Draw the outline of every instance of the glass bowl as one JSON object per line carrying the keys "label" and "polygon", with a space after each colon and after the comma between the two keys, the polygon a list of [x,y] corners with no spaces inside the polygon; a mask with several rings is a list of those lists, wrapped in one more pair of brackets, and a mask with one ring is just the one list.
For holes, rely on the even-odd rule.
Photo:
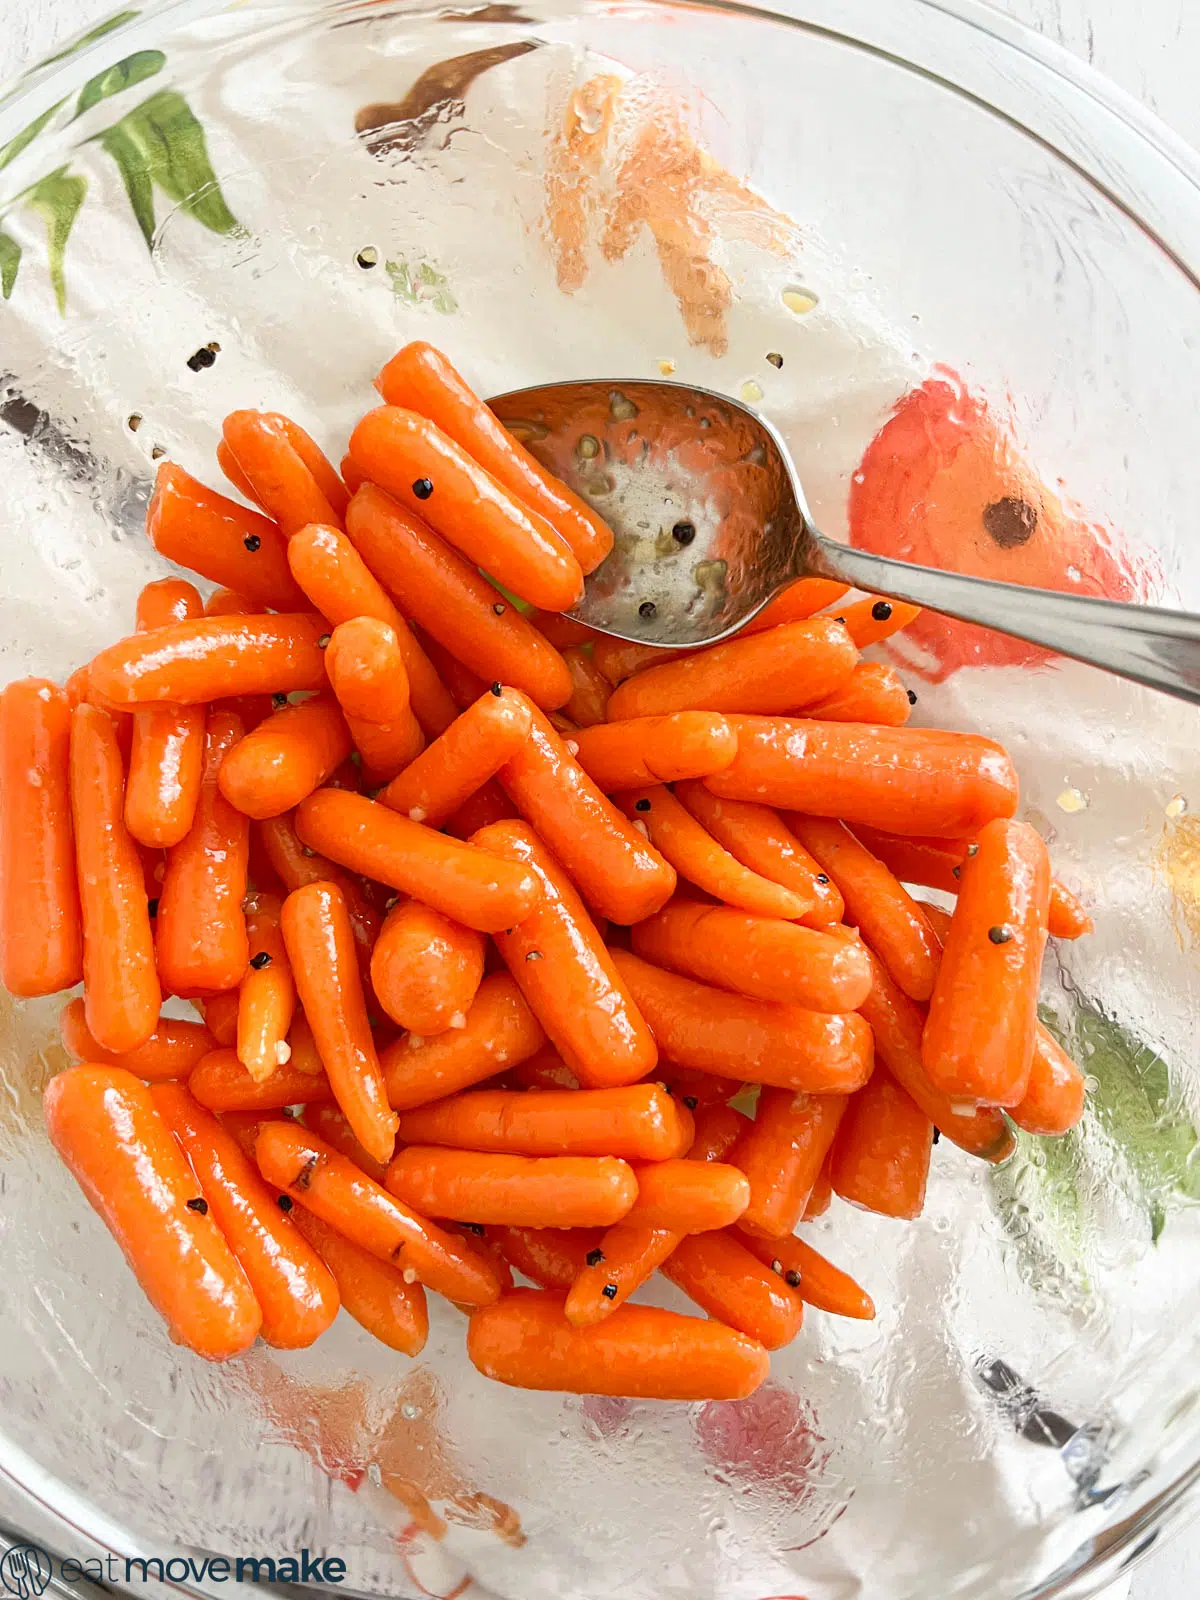
{"label": "glass bowl", "polygon": [[[164,569],[140,527],[156,460],[166,455],[212,481],[220,418],[247,404],[286,410],[338,452],[384,358],[414,336],[442,345],[484,394],[556,378],[674,376],[756,403],[788,437],[822,526],[856,541],[979,572],[1200,608],[1194,420],[1200,405],[1200,197],[1195,160],[1118,93],[987,9],[959,0],[806,0],[770,7],[523,0],[513,4],[180,0],[125,13],[19,79],[0,104],[1,436],[8,532],[2,554],[3,675],[64,674],[129,626],[137,587]],[[440,1306],[422,1359],[407,1363],[347,1324],[307,1354],[255,1351],[220,1370],[175,1351],[41,1132],[39,1089],[62,1061],[51,1004],[3,1001],[0,1220],[5,1262],[0,1465],[59,1554],[115,1551],[118,1586],[125,1557],[160,1558],[175,1588],[219,1595],[206,1557],[334,1555],[355,1592],[634,1600],[1089,1595],[1157,1536],[1199,1471],[1196,1119],[1200,838],[1194,710],[985,634],[924,619],[896,653],[927,723],[984,729],[1008,740],[1023,777],[1023,814],[1046,833],[1060,874],[1096,910],[1095,936],[1053,949],[1043,1001],[1091,1074],[1083,1128],[986,1170],[942,1142],[921,1223],[908,1227],[836,1204],[811,1234],[871,1289],[880,1313],[870,1325],[812,1316],[759,1395],[737,1405],[674,1406],[532,1395],[490,1386],[466,1364],[459,1313]],[[1023,502],[1018,537],[989,531],[999,503]]]}

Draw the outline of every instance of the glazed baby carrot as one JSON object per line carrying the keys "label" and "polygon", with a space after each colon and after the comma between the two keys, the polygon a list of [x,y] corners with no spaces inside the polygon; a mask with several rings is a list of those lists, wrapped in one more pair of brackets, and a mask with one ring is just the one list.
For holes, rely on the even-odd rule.
{"label": "glazed baby carrot", "polygon": [[614,687],[652,666],[659,666],[668,661],[677,662],[696,652],[672,650],[608,636],[596,640],[593,651],[593,662]]}
{"label": "glazed baby carrot", "polygon": [[133,1050],[120,1054],[106,1051],[98,1044],[87,1025],[84,1000],[77,998],[68,1002],[59,1017],[60,1036],[65,1049],[77,1059],[96,1065],[120,1066],[144,1081],[159,1082],[187,1078],[197,1063],[217,1046],[205,1024],[161,1016],[153,1033],[145,1042]]}
{"label": "glazed baby carrot", "polygon": [[499,421],[440,352],[421,340],[405,345],[381,370],[375,384],[387,405],[408,408],[431,420],[516,498],[547,521],[572,550],[584,573],[593,571],[610,551],[614,539],[610,527],[566,485],[550,474]]}
{"label": "glazed baby carrot", "polygon": [[497,781],[489,780],[463,803],[445,822],[444,831],[456,838],[463,840],[468,839],[479,829],[498,821],[517,818],[518,813]]}
{"label": "glazed baby carrot", "polygon": [[546,717],[534,711],[530,736],[500,772],[500,781],[515,804],[566,871],[594,913],[623,925],[632,924],[659,909],[674,891],[677,873],[602,793],[580,767]]}
{"label": "glazed baby carrot", "polygon": [[565,1318],[561,1297],[534,1290],[518,1290],[470,1318],[467,1353],[476,1369],[494,1380],[522,1388],[684,1401],[741,1399],[753,1392],[768,1374],[769,1362],[764,1346],[718,1322],[688,1317],[654,1307],[628,1305],[596,1327],[575,1328]]}
{"label": "glazed baby carrot", "polygon": [[861,1320],[872,1320],[875,1316],[875,1308],[870,1296],[847,1274],[838,1269],[816,1250],[796,1236],[768,1240],[746,1231],[740,1234],[740,1242],[759,1261],[781,1276],[804,1302],[828,1313]]}
{"label": "glazed baby carrot", "polygon": [[855,924],[903,990],[917,1001],[929,999],[940,958],[939,943],[923,912],[892,872],[839,821],[790,813],[786,819],[794,834],[833,880],[844,899],[846,920]]}
{"label": "glazed baby carrot", "polygon": [[288,892],[314,882],[335,882],[343,893],[351,919],[361,969],[367,970],[382,918],[368,901],[359,883],[324,857],[301,842],[293,827],[294,817],[280,816],[259,822],[256,827],[270,865]]}
{"label": "glazed baby carrot", "polygon": [[315,1214],[322,1221],[376,1257],[415,1275],[414,1280],[458,1303],[474,1306],[490,1304],[499,1296],[500,1287],[496,1272],[486,1257],[405,1206],[311,1132],[292,1121],[265,1122],[256,1140],[256,1159],[264,1178]]}
{"label": "glazed baby carrot", "polygon": [[741,631],[748,633],[758,633],[785,623],[806,619],[834,604],[848,591],[849,586],[834,580],[819,578],[804,578],[794,582],[774,597]]}
{"label": "glazed baby carrot", "polygon": [[[143,845],[163,847],[178,843],[190,827],[199,791],[203,758],[205,711],[202,706],[157,706],[134,713],[125,802],[125,822],[130,833]],[[144,586],[137,604],[137,632],[144,632],[201,615],[204,607],[193,585],[169,578]]]}
{"label": "glazed baby carrot", "polygon": [[211,1034],[217,1046],[221,1048],[234,1048],[236,1043],[239,996],[235,990],[205,996],[196,999],[195,1003],[203,1016],[206,1028]]}
{"label": "glazed baby carrot", "polygon": [[238,463],[230,447],[223,438],[218,440],[215,449],[215,454],[218,466],[226,479],[239,493],[252,502],[259,504],[254,487]]}
{"label": "glazed baby carrot", "polygon": [[302,841],[348,868],[388,885],[481,932],[493,932],[516,924],[531,911],[541,894],[536,874],[521,866],[498,862],[492,855],[442,835],[364,797],[326,788],[307,798],[296,812],[296,830]]}
{"label": "glazed baby carrot", "polygon": [[678,898],[632,930],[633,953],[652,963],[731,991],[763,1000],[789,1002],[822,1012],[847,1012],[857,1010],[870,991],[871,977],[868,955],[863,945],[773,918],[753,916],[736,910]]}
{"label": "glazed baby carrot", "polygon": [[628,1161],[662,1162],[681,1155],[692,1144],[692,1118],[682,1106],[656,1084],[640,1083],[626,1087],[603,1089],[545,1090],[529,1093],[486,1089],[465,1093],[402,1114],[398,1134],[402,1142],[531,1156],[614,1156]]}
{"label": "glazed baby carrot", "polygon": [[595,643],[605,637],[566,614],[536,610],[526,611],[526,617],[548,640],[557,650],[564,651],[572,647]]}
{"label": "glazed baby carrot", "polygon": [[562,653],[572,678],[573,692],[563,709],[566,716],[580,729],[604,723],[607,706],[612,690],[608,681],[585,652],[577,647],[570,647]]}
{"label": "glazed baby carrot", "polygon": [[295,1070],[313,1077],[324,1077],[324,1070],[312,1031],[301,1009],[296,1009],[287,1037],[289,1052],[287,1060]]}
{"label": "glazed baby carrot", "polygon": [[1016,1106],[1025,1095],[1031,1068],[1037,1023],[1037,998],[1047,927],[1050,874],[1045,844],[1028,824],[997,820],[979,831],[977,852],[964,862],[959,894],[925,1024],[921,1058],[934,1085],[954,1099]]}
{"label": "glazed baby carrot", "polygon": [[268,1344],[281,1349],[307,1348],[330,1326],[340,1306],[337,1285],[319,1256],[295,1228],[232,1133],[224,1129],[212,1114],[197,1103],[182,1084],[161,1083],[150,1092],[154,1107],[178,1140],[192,1168],[209,1211],[247,1277],[262,1314],[261,1335]]}
{"label": "glazed baby carrot", "polygon": [[615,689],[608,707],[609,720],[671,713],[690,709],[771,715],[795,710],[835,692],[851,677],[858,655],[844,628],[823,618],[787,624],[760,634],[742,636],[681,659],[668,660],[628,679]]}
{"label": "glazed baby carrot", "polygon": [[577,762],[604,793],[651,784],[704,777],[729,765],[737,751],[736,735],[728,721],[717,712],[687,711],[659,717],[642,717],[584,727],[571,736]]}
{"label": "glazed baby carrot", "polygon": [[355,1135],[345,1114],[335,1103],[324,1102],[305,1106],[303,1114],[303,1123],[340,1154],[351,1161],[376,1182],[382,1184],[385,1180],[388,1162],[378,1160],[367,1152]]}
{"label": "glazed baby carrot", "polygon": [[289,1214],[292,1223],[320,1257],[336,1282],[342,1309],[383,1344],[411,1358],[423,1350],[428,1336],[428,1311],[424,1289],[419,1282],[408,1283],[402,1273],[343,1236],[302,1206],[294,1206]]}
{"label": "glazed baby carrot", "polygon": [[744,1087],[739,1080],[679,1068],[666,1061],[660,1063],[660,1077],[672,1095],[678,1097],[687,1109],[694,1111],[700,1108],[725,1107],[727,1102]]}
{"label": "glazed baby carrot", "polygon": [[276,1067],[291,1059],[291,1046],[287,1043],[296,1003],[296,991],[289,960],[280,929],[281,906],[277,897],[259,893],[246,906],[246,927],[249,949],[248,965],[240,986],[237,1031],[237,1056],[255,1081],[269,1077]]}
{"label": "glazed baby carrot", "polygon": [[532,910],[511,928],[493,933],[495,945],[548,1037],[586,1088],[603,1088],[635,1083],[652,1071],[658,1058],[654,1040],[614,967],[602,939],[569,877],[531,828],[522,822],[499,822],[474,834],[472,843],[506,861],[522,864],[536,877],[541,893]]}
{"label": "glazed baby carrot", "polygon": [[744,1172],[750,1183],[750,1200],[742,1218],[742,1229],[775,1238],[791,1234],[804,1212],[810,1194],[834,1140],[848,1103],[846,1096],[797,1093],[765,1086],[760,1094],[754,1122],[748,1124],[727,1158]]}
{"label": "glazed baby carrot", "polygon": [[599,1244],[588,1252],[582,1269],[571,1282],[564,1307],[567,1320],[576,1327],[592,1326],[608,1319],[644,1283],[660,1268],[681,1241],[683,1235],[671,1228],[653,1226],[631,1214],[605,1231]]}
{"label": "glazed baby carrot", "polygon": [[420,754],[425,744],[424,736],[414,714],[409,710],[394,722],[380,724],[356,718],[346,718],[353,741],[360,754],[364,778],[370,787],[376,787],[388,783]]}
{"label": "glazed baby carrot", "polygon": [[371,957],[371,982],[381,1006],[396,1023],[420,1035],[436,1035],[452,1027],[462,1027],[483,977],[486,940],[483,935],[415,900],[399,902],[387,916]]}
{"label": "glazed baby carrot", "polygon": [[510,759],[528,737],[532,721],[532,708],[522,692],[495,685],[465,710],[413,762],[392,781],[379,797],[385,805],[433,828],[439,828]]}
{"label": "glazed baby carrot", "polygon": [[926,729],[872,727],[854,724],[739,716],[732,719],[738,738],[738,753],[730,766],[704,780],[712,792],[729,799],[754,801],[814,815],[842,818],[852,825],[860,822],[889,831],[955,836],[972,832],[994,818],[1011,816],[1017,802],[1017,776],[1002,746],[977,736]]}
{"label": "glazed baby carrot", "polygon": [[[747,1249],[733,1230],[686,1235],[661,1268],[663,1275],[720,1324],[754,1339],[770,1351],[789,1344],[799,1331],[803,1318],[803,1301],[771,1268],[760,1263]],[[607,1319],[599,1328],[611,1328],[613,1319]]]}
{"label": "glazed baby carrot", "polygon": [[883,663],[860,661],[849,678],[835,693],[804,708],[809,716],[819,720],[900,726],[908,721],[913,704],[903,683],[895,669]]}
{"label": "glazed baby carrot", "polygon": [[154,1107],[150,1090],[121,1068],[84,1065],[65,1069],[50,1080],[43,1095],[43,1113],[50,1139],[87,1198],[120,1246],[149,1300],[168,1324],[173,1338],[208,1360],[227,1360],[251,1346],[259,1330],[262,1314],[248,1282],[211,1214],[190,1202],[200,1199],[197,1182],[176,1142]]}
{"label": "glazed baby carrot", "polygon": [[488,1230],[488,1236],[513,1268],[545,1289],[566,1291],[584,1268],[588,1257],[597,1247],[602,1236],[600,1229],[526,1228],[492,1226]]}
{"label": "glazed baby carrot", "polygon": [[804,1209],[802,1221],[812,1220],[823,1215],[829,1210],[832,1200],[832,1186],[829,1176],[829,1158],[827,1157]]}
{"label": "glazed baby carrot", "polygon": [[800,920],[815,925],[841,922],[845,904],[835,884],[795,837],[779,814],[768,806],[717,797],[704,783],[690,781],[676,785],[675,797],[727,851],[748,868],[812,902],[811,910]]}
{"label": "glazed baby carrot", "polygon": [[376,1160],[387,1160],[394,1149],[397,1119],[387,1102],[384,1083],[368,1020],[348,912],[341,891],[333,883],[317,883],[292,892],[282,906],[280,925],[295,978],[296,988],[334,1094],[359,1141]]}
{"label": "glazed baby carrot", "polygon": [[276,522],[208,488],[175,464],[163,461],[158,470],[155,490],[147,514],[147,532],[153,546],[167,559],[257,601],[259,611],[269,607],[284,612],[303,609],[303,597],[289,571],[284,539]]}
{"label": "glazed baby carrot", "polygon": [[1086,1103],[1086,1080],[1082,1071],[1040,1022],[1037,1027],[1030,1075],[1023,1099],[1008,1112],[1014,1123],[1028,1133],[1056,1137],[1066,1133],[1082,1119]]}
{"label": "glazed baby carrot", "polygon": [[247,816],[260,819],[281,815],[295,806],[328,778],[351,751],[351,737],[336,701],[326,696],[315,696],[299,703],[284,705],[234,746],[223,759],[219,775],[220,790],[229,803]]}
{"label": "glazed baby carrot", "polygon": [[610,950],[613,962],[656,1039],[662,1056],[679,1066],[728,1077],[820,1093],[845,1095],[860,1087],[869,1077],[872,1064],[871,1031],[858,1014],[827,1015],[795,1006],[761,1001],[725,992],[660,969],[626,951]]}
{"label": "glazed baby carrot", "polygon": [[[293,443],[293,433],[301,432],[296,426],[277,414],[244,410],[228,414],[223,425],[223,442],[258,502],[275,519],[286,537],[310,523],[338,524],[341,515],[324,492],[317,478]],[[325,486],[330,488],[337,475],[323,456]],[[314,443],[305,435],[309,453],[318,450]],[[337,496],[345,509],[345,491]]]}
{"label": "glazed baby carrot", "polygon": [[260,603],[250,597],[226,587],[215,589],[202,608],[203,614],[209,616],[234,616],[259,614],[261,608]]}
{"label": "glazed baby carrot", "polygon": [[426,631],[422,631],[419,636],[423,647],[426,651],[449,695],[458,710],[465,710],[479,699],[488,686],[480,675],[462,662]]}
{"label": "glazed baby carrot", "polygon": [[72,822],[69,765],[72,714],[66,692],[47,680],[27,679],[9,684],[0,694],[0,980],[9,993],[23,998],[54,993],[73,986],[82,977],[83,949]]}
{"label": "glazed baby carrot", "polygon": [[403,408],[383,405],[366,414],[352,432],[348,452],[366,476],[476,564],[486,568],[500,583],[532,604],[549,610],[568,611],[583,594],[583,570],[565,541],[543,516],[519,500],[429,419]]}
{"label": "glazed baby carrot", "polygon": [[551,710],[566,703],[572,692],[570,673],[558,651],[469,563],[416,517],[409,515],[397,502],[370,483],[355,495],[347,512],[346,531],[363,560],[411,619],[487,682],[499,681],[524,690],[535,703]]}
{"label": "glazed baby carrot", "polygon": [[411,1145],[400,1151],[389,1167],[386,1184],[390,1192],[422,1214],[462,1221],[529,1227],[606,1227],[627,1214],[637,1198],[638,1186],[632,1167],[620,1159],[609,1157],[527,1157],[508,1154]]}
{"label": "glazed baby carrot", "polygon": [[145,1044],[157,1026],[161,997],[141,861],[123,818],[123,770],[112,719],[97,707],[81,702],[71,715],[70,748],[70,793],[82,922],[84,999],[87,1027],[102,1048],[119,1055]]}
{"label": "glazed baby carrot", "polygon": [[325,653],[326,668],[333,691],[347,715],[375,723],[388,723],[398,720],[409,708],[410,690],[397,635],[390,625],[372,617],[360,616],[337,625],[333,630]]}
{"label": "glazed baby carrot", "polygon": [[848,606],[838,606],[835,620],[843,623],[855,645],[861,650],[892,635],[907,626],[919,616],[921,608],[905,602],[888,600],[873,596],[867,597]]}
{"label": "glazed baby carrot", "polygon": [[417,638],[346,535],[337,528],[315,525],[301,529],[289,542],[287,556],[294,577],[315,609],[335,627],[359,617],[371,617],[391,627],[397,638],[409,684],[412,709],[427,736],[436,738],[454,718],[458,711]]}
{"label": "glazed baby carrot", "polygon": [[1048,923],[1048,931],[1053,937],[1071,940],[1092,932],[1095,924],[1078,898],[1056,877],[1051,878]]}
{"label": "glazed baby carrot", "polygon": [[200,794],[191,828],[183,840],[169,851],[157,916],[155,946],[162,982],[173,993],[184,996],[233,989],[241,981],[249,955],[242,901],[246,891],[249,848],[249,819],[228,803],[217,782],[225,758],[241,739],[241,725],[233,714],[217,710],[209,714],[205,739],[205,760]]}
{"label": "glazed baby carrot", "polygon": [[[580,1087],[577,1076],[562,1060],[557,1051],[551,1045],[546,1045],[533,1056],[504,1075],[502,1086],[525,1089],[564,1090],[577,1091]],[[435,1139],[424,1142],[440,1142]]]}
{"label": "glazed baby carrot", "polygon": [[743,1215],[750,1201],[750,1184],[740,1168],[721,1162],[677,1158],[659,1160],[634,1167],[638,1185],[637,1199],[626,1220],[672,1230],[681,1235],[710,1231],[732,1225]]}
{"label": "glazed baby carrot", "polygon": [[387,1046],[380,1057],[390,1104],[400,1112],[440,1099],[493,1076],[535,1054],[545,1042],[544,1033],[508,973],[494,973],[485,977],[460,1029],[453,1029],[429,1039],[411,1033]]}
{"label": "glazed baby carrot", "polygon": [[932,1147],[933,1123],[884,1068],[877,1068],[869,1083],[852,1097],[831,1151],[830,1175],[834,1192],[853,1205],[892,1217],[914,1220],[923,1210]]}
{"label": "glazed baby carrot", "polygon": [[234,1047],[219,1048],[202,1058],[187,1080],[189,1091],[200,1104],[218,1112],[234,1111],[257,1112],[279,1111],[288,1106],[332,1100],[332,1089],[324,1073],[317,1077],[294,1066],[290,1062],[279,1065],[269,1078],[259,1081],[254,1080],[239,1060]]}
{"label": "glazed baby carrot", "polygon": [[123,640],[99,653],[90,665],[89,678],[94,691],[118,708],[165,701],[189,704],[247,694],[264,694],[319,689],[325,681],[323,652],[318,641],[324,636],[324,622],[309,614],[195,618]]}

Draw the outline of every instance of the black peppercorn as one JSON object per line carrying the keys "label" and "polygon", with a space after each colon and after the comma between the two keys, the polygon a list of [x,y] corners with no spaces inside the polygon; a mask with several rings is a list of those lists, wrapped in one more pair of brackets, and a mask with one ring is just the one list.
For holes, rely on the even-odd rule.
{"label": "black peppercorn", "polygon": [[781,369],[783,364],[783,355],[777,352],[768,352],[766,355],[767,362],[777,369]]}
{"label": "black peppercorn", "polygon": [[491,685],[491,691],[494,696],[499,697],[502,695],[502,685],[498,680]]}
{"label": "black peppercorn", "polygon": [[909,689],[906,691],[908,700],[910,705],[915,705],[917,702],[917,695],[913,690]]}
{"label": "black peppercorn", "polygon": [[186,1202],[187,1208],[199,1214],[204,1215],[208,1212],[208,1203],[203,1197],[195,1197]]}
{"label": "black peppercorn", "polygon": [[933,1130],[932,1142],[935,1146],[940,1142],[941,1136],[941,1130],[935,1126]]}
{"label": "black peppercorn", "polygon": [[261,951],[253,956],[250,960],[249,965],[256,970],[260,970],[264,969],[271,964],[272,958],[270,953],[266,951]]}
{"label": "black peppercorn", "polygon": [[698,1105],[698,1098],[695,1096],[683,1096],[683,1103],[689,1111],[694,1111]]}
{"label": "black peppercorn", "polygon": [[317,642],[318,648],[323,650],[327,648],[331,639],[331,635],[327,633],[320,636]]}
{"label": "black peppercorn", "polygon": [[643,798],[635,802],[635,809],[639,812],[649,812],[652,808],[651,800]]}
{"label": "black peppercorn", "polygon": [[819,873],[816,877],[816,882],[821,885],[826,885],[830,882],[828,875],[824,873]]}
{"label": "black peppercorn", "polygon": [[693,542],[696,536],[696,529],[694,524],[687,520],[681,520],[672,527],[672,536],[679,544],[685,546]]}
{"label": "black peppercorn", "polygon": [[246,550],[251,553],[257,552],[261,546],[261,537],[256,534],[250,534],[244,537],[243,543]]}
{"label": "black peppercorn", "polygon": [[790,1269],[784,1274],[785,1280],[790,1287],[797,1288],[801,1285],[801,1273],[795,1269]]}
{"label": "black peppercorn", "polygon": [[957,881],[961,876],[961,866],[957,865],[952,868],[952,875]]}
{"label": "black peppercorn", "polygon": [[148,899],[148,913],[151,918],[157,916],[160,902],[158,897]]}
{"label": "black peppercorn", "polygon": [[618,1292],[618,1286],[614,1283],[609,1283],[604,1285],[602,1292],[603,1296],[609,1300],[614,1300]]}
{"label": "black peppercorn", "polygon": [[495,615],[500,616],[505,615],[506,607],[503,602],[498,602],[493,604],[492,609]]}
{"label": "black peppercorn", "polygon": [[284,1212],[289,1212],[293,1209],[294,1203],[291,1197],[285,1194],[280,1194],[277,1198],[278,1207]]}
{"label": "black peppercorn", "polygon": [[427,477],[423,477],[414,481],[412,485],[412,493],[420,500],[427,500],[433,493],[433,481]]}
{"label": "black peppercorn", "polygon": [[882,600],[875,603],[872,607],[871,614],[876,621],[885,622],[891,617],[893,608],[890,602]]}
{"label": "black peppercorn", "polygon": [[272,695],[272,704],[275,709],[281,709],[288,704],[288,694],[281,692],[277,692]]}
{"label": "black peppercorn", "polygon": [[1002,945],[1011,941],[1014,937],[1013,930],[1005,925],[997,925],[988,929],[988,938],[994,945]]}
{"label": "black peppercorn", "polygon": [[640,617],[646,620],[652,619],[656,614],[657,608],[655,603],[649,599],[641,603],[638,608],[638,613]]}
{"label": "black peppercorn", "polygon": [[216,350],[211,346],[207,346],[197,349],[187,360],[187,365],[190,370],[197,372],[211,367],[215,364],[216,356]]}
{"label": "black peppercorn", "polygon": [[603,1251],[599,1248],[593,1248],[587,1252],[586,1259],[586,1264],[591,1268],[605,1260]]}

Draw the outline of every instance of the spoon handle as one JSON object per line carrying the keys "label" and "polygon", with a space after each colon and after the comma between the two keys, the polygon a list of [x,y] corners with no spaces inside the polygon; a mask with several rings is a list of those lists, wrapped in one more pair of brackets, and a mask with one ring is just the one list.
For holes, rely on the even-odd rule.
{"label": "spoon handle", "polygon": [[816,534],[806,552],[805,571],[849,583],[866,591],[921,605],[962,621],[978,624],[1041,646],[1191,702],[1200,704],[1200,615],[992,581],[898,561],[853,549]]}

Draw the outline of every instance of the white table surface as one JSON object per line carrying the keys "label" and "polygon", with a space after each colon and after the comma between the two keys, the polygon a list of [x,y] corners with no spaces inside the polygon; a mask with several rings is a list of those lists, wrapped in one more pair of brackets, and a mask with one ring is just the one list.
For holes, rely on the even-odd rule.
{"label": "white table surface", "polygon": [[[1200,149],[1200,0],[994,0],[997,8],[1074,52],[1144,103],[1194,146]],[[45,54],[59,40],[116,9],[115,0],[11,0],[0,17],[0,83],[28,61]],[[1200,1523],[1200,1519],[1142,1562],[1132,1577],[1107,1590],[1102,1600],[1194,1600],[1200,1593]]]}

